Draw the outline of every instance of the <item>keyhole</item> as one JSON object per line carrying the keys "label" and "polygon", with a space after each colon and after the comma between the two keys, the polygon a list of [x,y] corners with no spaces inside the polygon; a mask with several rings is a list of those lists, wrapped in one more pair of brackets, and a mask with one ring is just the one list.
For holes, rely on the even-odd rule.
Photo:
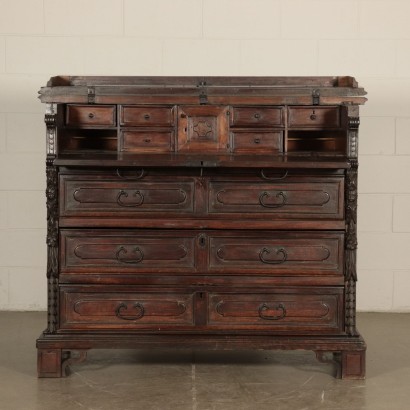
{"label": "keyhole", "polygon": [[201,235],[199,239],[199,244],[201,247],[205,247],[206,243],[206,239],[204,235]]}
{"label": "keyhole", "polygon": [[315,120],[316,118],[315,110],[314,109],[310,117],[311,120]]}

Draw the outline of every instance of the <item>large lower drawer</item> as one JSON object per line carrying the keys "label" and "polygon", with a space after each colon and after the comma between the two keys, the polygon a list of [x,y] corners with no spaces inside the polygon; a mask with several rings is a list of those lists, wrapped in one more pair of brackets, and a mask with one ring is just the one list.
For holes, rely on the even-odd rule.
{"label": "large lower drawer", "polygon": [[[296,220],[308,222],[325,220],[342,221],[344,216],[344,175],[287,175],[287,171],[272,174],[268,171],[260,171],[259,175],[233,174],[213,175],[212,171],[190,170],[188,175],[168,174],[139,170],[130,174],[129,171],[112,170],[107,172],[85,174],[61,174],[59,189],[60,216],[68,220],[72,218],[82,218],[83,222],[118,218],[132,220],[138,218],[153,219],[166,221],[172,218],[179,218],[195,220],[200,219],[206,222],[210,220],[250,221],[259,220]],[[210,173],[201,177],[201,172]]]}
{"label": "large lower drawer", "polygon": [[312,232],[252,231],[248,232],[224,231],[219,232],[214,231],[209,233],[209,271],[216,273],[285,275],[289,274],[304,275],[342,275],[343,269],[344,234],[340,232]]}
{"label": "large lower drawer", "polygon": [[283,181],[273,180],[271,182],[243,180],[226,181],[210,180],[208,211],[212,215],[223,214],[238,217],[249,216],[266,218],[268,214],[275,218],[320,220],[321,219],[343,219],[344,184],[342,177],[311,177],[303,179],[292,177],[287,177]]}
{"label": "large lower drawer", "polygon": [[193,231],[187,231],[123,230],[119,231],[105,230],[61,230],[60,234],[61,248],[61,272],[110,273],[128,272],[132,273],[145,272],[151,272],[155,273],[166,272],[178,273],[183,272],[196,272],[195,243],[197,233]]}
{"label": "large lower drawer", "polygon": [[193,293],[172,293],[164,291],[141,292],[135,291],[115,291],[110,287],[101,288],[91,290],[86,287],[62,287],[60,294],[60,329],[153,329],[159,331],[168,327],[173,328],[179,326],[191,328],[194,323],[194,312]]}
{"label": "large lower drawer", "polygon": [[137,274],[143,273],[164,274],[265,275],[324,275],[341,276],[343,272],[343,252],[344,236],[343,232],[330,232],[234,231],[198,230],[117,230],[104,229],[96,230],[85,229],[81,230],[63,229],[60,232],[60,268],[62,273],[104,274],[102,273],[118,274],[122,273]]}
{"label": "large lower drawer", "polygon": [[132,329],[157,333],[176,330],[190,332],[258,332],[298,334],[312,334],[318,332],[333,334],[343,333],[343,287],[278,288],[241,290],[232,288],[227,291],[191,289],[144,288],[111,286],[60,286],[60,331],[74,331],[86,329],[93,330],[128,330]]}
{"label": "large lower drawer", "polygon": [[258,293],[244,293],[240,292],[234,293],[209,293],[208,298],[208,327],[213,329],[238,330],[258,330],[293,333],[306,333],[315,332],[338,333],[342,331],[343,321],[343,288],[319,288],[280,289]]}
{"label": "large lower drawer", "polygon": [[113,174],[89,175],[60,175],[60,216],[121,216],[125,214],[134,215],[140,213],[149,213],[154,216],[163,213],[193,214],[194,210],[195,183],[193,178],[187,177],[164,177],[156,179],[148,178],[141,181],[137,179],[144,176],[143,171],[133,179],[128,179],[118,171],[118,175]]}

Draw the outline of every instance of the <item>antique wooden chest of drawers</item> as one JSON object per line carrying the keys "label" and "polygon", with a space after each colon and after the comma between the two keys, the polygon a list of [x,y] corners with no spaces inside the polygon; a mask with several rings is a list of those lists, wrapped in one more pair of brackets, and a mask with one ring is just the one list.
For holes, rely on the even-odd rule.
{"label": "antique wooden chest of drawers", "polygon": [[366,345],[355,327],[357,190],[359,106],[366,101],[364,90],[350,77],[53,77],[40,92],[40,100],[46,104],[47,173],[48,325],[37,341],[39,377],[61,377],[69,364],[85,359],[88,348],[166,347],[220,349],[312,349],[321,361],[335,363],[342,378],[364,378]]}

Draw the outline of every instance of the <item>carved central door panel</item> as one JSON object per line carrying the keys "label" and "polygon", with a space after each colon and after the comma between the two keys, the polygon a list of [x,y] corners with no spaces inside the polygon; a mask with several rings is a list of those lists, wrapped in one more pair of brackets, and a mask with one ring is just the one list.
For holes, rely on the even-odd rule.
{"label": "carved central door panel", "polygon": [[209,151],[229,151],[229,124],[228,117],[230,113],[228,107],[224,106],[182,106],[178,108],[178,151],[200,151],[204,150]]}

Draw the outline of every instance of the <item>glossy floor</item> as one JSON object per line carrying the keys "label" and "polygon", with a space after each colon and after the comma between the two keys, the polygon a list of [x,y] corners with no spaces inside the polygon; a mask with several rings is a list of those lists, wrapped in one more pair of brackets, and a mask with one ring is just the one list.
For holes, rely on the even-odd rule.
{"label": "glossy floor", "polygon": [[134,409],[157,410],[232,410],[272,410],[362,409],[381,410],[410,410],[410,314],[360,314],[358,318],[359,328],[368,343],[367,366],[367,379],[363,381],[344,381],[333,378],[333,365],[319,364],[311,352],[248,351],[244,352],[167,351],[95,350],[90,352],[86,362],[73,368],[70,377],[59,379],[36,379],[35,340],[43,328],[46,318],[43,312],[18,313],[0,312],[0,410],[7,410],[86,410],[129,410]]}

